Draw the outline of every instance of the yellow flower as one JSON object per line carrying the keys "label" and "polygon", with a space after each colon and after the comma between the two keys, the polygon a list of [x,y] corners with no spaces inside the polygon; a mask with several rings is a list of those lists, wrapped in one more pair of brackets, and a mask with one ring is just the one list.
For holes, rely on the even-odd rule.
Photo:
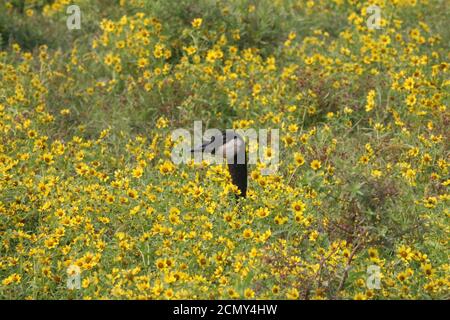
{"label": "yellow flower", "polygon": [[52,164],[53,162],[54,164],[54,158],[52,154],[50,153],[44,153],[42,156],[42,160],[48,165]]}
{"label": "yellow flower", "polygon": [[156,267],[159,269],[162,269],[166,268],[166,264],[164,260],[165,259],[157,259],[155,265],[156,263]]}
{"label": "yellow flower", "polygon": [[404,245],[401,245],[397,250],[397,255],[401,260],[405,262],[409,262],[413,257],[414,256],[411,248]]}
{"label": "yellow flower", "polygon": [[254,234],[252,230],[248,228],[243,231],[243,236],[245,239],[249,239],[253,237]]}
{"label": "yellow flower", "polygon": [[262,90],[262,86],[259,84],[255,84],[253,87],[252,94],[253,96],[257,96],[261,91]]}
{"label": "yellow flower", "polygon": [[365,294],[361,293],[357,293],[354,297],[353,299],[356,300],[367,300],[367,298]]}
{"label": "yellow flower", "polygon": [[260,209],[255,210],[255,215],[261,218],[264,218],[268,216],[269,214],[270,213],[268,208],[258,208]]}
{"label": "yellow flower", "polygon": [[288,131],[289,131],[293,133],[297,132],[298,130],[298,125],[296,124],[290,124],[288,127]]}
{"label": "yellow flower", "polygon": [[403,175],[406,179],[411,185],[415,185],[415,180],[417,172],[416,170],[409,168],[403,173]]}
{"label": "yellow flower", "polygon": [[183,47],[183,48],[189,56],[190,56],[196,53],[197,51],[196,47],[192,46],[188,47]]}
{"label": "yellow flower", "polygon": [[407,105],[408,106],[414,106],[416,103],[417,99],[415,95],[411,94],[412,95],[408,95],[405,101],[405,102]]}
{"label": "yellow flower", "polygon": [[379,251],[375,248],[370,248],[369,247],[368,252],[370,259],[377,259],[379,255],[378,252]]}
{"label": "yellow flower", "polygon": [[408,277],[407,273],[405,272],[401,272],[397,275],[397,279],[401,282],[404,282]]}
{"label": "yellow flower", "polygon": [[148,59],[144,58],[140,58],[138,61],[138,66],[139,68],[143,68],[147,66],[149,62],[148,63]]}
{"label": "yellow flower", "polygon": [[254,298],[255,294],[255,293],[252,289],[248,288],[247,289],[246,288],[244,292],[244,296],[247,300],[248,299]]}
{"label": "yellow flower", "polygon": [[106,55],[104,59],[104,63],[109,66],[110,65],[112,64],[114,60],[114,56],[110,53]]}
{"label": "yellow flower", "polygon": [[438,202],[437,198],[432,196],[431,197],[427,197],[427,198],[423,200],[424,206],[427,208],[435,208]]}
{"label": "yellow flower", "polygon": [[367,155],[364,155],[359,158],[359,163],[364,164],[368,164],[370,159],[369,158]]}
{"label": "yellow flower", "polygon": [[299,298],[299,293],[297,289],[295,288],[291,288],[287,291],[286,295],[287,299],[294,300],[300,299]]}
{"label": "yellow flower", "polygon": [[310,241],[315,242],[319,235],[319,232],[316,230],[315,230],[313,231],[309,234],[309,237],[308,237]]}
{"label": "yellow flower", "polygon": [[164,163],[159,166],[159,170],[161,174],[165,175],[170,173],[174,171],[175,170],[175,166],[169,161],[165,161]]}
{"label": "yellow flower", "polygon": [[313,170],[316,171],[320,169],[321,167],[321,161],[317,160],[313,160],[310,165]]}
{"label": "yellow flower", "polygon": [[200,27],[202,24],[202,18],[195,18],[191,23],[194,28],[200,28]]}
{"label": "yellow flower", "polygon": [[227,288],[227,293],[230,298],[235,299],[239,298],[239,294],[237,292],[234,288],[229,288],[228,290]]}
{"label": "yellow flower", "polygon": [[33,139],[33,138],[37,137],[37,132],[34,130],[29,130],[27,133],[29,138]]}
{"label": "yellow flower", "polygon": [[164,117],[160,117],[160,119],[159,117],[156,123],[156,127],[160,129],[161,128],[166,128],[168,125],[169,121],[168,119]]}
{"label": "yellow flower", "polygon": [[21,275],[17,274],[18,273],[14,273],[12,274],[6,278],[2,280],[2,284],[5,286],[9,285],[13,283],[20,283],[21,281]]}
{"label": "yellow flower", "polygon": [[300,153],[294,153],[294,159],[295,161],[298,166],[302,166],[305,162],[305,160],[302,154]]}
{"label": "yellow flower", "polygon": [[130,198],[135,199],[139,198],[138,197],[138,192],[135,190],[130,188],[130,189],[127,190],[127,194]]}
{"label": "yellow flower", "polygon": [[415,84],[414,78],[410,77],[406,79],[403,85],[406,90],[412,90],[414,88],[414,84]]}
{"label": "yellow flower", "polygon": [[170,288],[166,290],[164,294],[167,299],[171,299],[174,298],[174,293],[173,289]]}
{"label": "yellow flower", "polygon": [[132,170],[132,174],[134,176],[132,177],[139,178],[143,175],[143,171],[142,167],[139,166],[137,167],[136,168]]}
{"label": "yellow flower", "polygon": [[433,275],[434,271],[431,264],[427,263],[421,265],[422,270],[427,277],[429,277]]}
{"label": "yellow flower", "polygon": [[375,94],[376,94],[375,90],[370,90],[367,96],[367,100],[366,104],[365,109],[368,113],[370,111],[374,108],[375,104]]}
{"label": "yellow flower", "polygon": [[292,203],[291,207],[295,213],[303,213],[305,211],[306,207],[306,205],[300,200],[299,200]]}
{"label": "yellow flower", "polygon": [[371,176],[375,178],[378,178],[382,176],[382,171],[375,169],[371,171]]}

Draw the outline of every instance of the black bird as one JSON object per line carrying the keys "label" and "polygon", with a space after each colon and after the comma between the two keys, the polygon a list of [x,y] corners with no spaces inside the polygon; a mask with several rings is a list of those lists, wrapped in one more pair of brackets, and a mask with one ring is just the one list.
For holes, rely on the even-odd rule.
{"label": "black bird", "polygon": [[209,153],[213,155],[220,155],[226,160],[233,184],[236,185],[240,192],[236,197],[246,197],[247,187],[247,157],[244,139],[237,133],[233,130],[227,130],[223,131],[222,130],[220,135],[214,135],[209,139],[205,141],[200,145],[191,149],[191,153],[200,152]]}

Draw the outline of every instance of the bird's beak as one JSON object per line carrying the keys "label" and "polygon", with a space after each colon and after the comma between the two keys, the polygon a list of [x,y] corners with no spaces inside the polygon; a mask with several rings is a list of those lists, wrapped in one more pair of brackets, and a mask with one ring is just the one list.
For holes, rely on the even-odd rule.
{"label": "bird's beak", "polygon": [[202,143],[202,144],[195,147],[191,149],[191,153],[200,152],[204,152],[206,148],[210,143],[211,142],[206,142]]}

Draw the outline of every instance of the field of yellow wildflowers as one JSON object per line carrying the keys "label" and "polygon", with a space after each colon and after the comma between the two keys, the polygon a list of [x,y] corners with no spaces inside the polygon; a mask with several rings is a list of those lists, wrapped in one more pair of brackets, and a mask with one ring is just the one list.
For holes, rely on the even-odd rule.
{"label": "field of yellow wildflowers", "polygon": [[[63,0],[1,0],[0,9],[0,299],[449,299],[449,111],[449,1],[429,0],[259,0],[73,1]],[[236,201],[226,166],[204,163],[173,164],[171,132],[177,128],[191,128],[196,119],[213,128],[276,128],[280,130],[280,161],[277,172],[268,176],[260,174],[261,164],[250,165],[247,197]],[[67,7],[76,3],[82,16],[78,28],[69,28]]]}

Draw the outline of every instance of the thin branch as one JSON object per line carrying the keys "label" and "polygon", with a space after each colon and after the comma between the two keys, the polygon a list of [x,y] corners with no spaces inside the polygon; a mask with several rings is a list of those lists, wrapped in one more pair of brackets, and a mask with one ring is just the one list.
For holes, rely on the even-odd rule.
{"label": "thin branch", "polygon": [[344,269],[344,273],[337,290],[335,295],[333,299],[337,299],[337,296],[339,293],[343,288],[348,277],[348,273],[351,267],[350,265],[352,261],[354,256],[359,248],[362,242],[360,242],[356,244],[349,257],[348,257],[346,265]]}

